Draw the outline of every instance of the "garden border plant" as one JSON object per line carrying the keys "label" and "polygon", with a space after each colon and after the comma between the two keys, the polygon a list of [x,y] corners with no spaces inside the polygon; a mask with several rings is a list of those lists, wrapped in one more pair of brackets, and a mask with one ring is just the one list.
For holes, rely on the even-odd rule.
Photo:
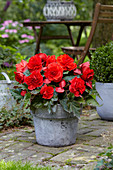
{"label": "garden border plant", "polygon": [[10,161],[6,162],[3,160],[1,161],[0,162],[0,170],[53,170],[55,169],[48,166],[44,167],[45,166],[39,166],[41,165],[32,166],[34,165],[29,162],[23,163],[20,161],[15,162],[17,161]]}
{"label": "garden border plant", "polygon": [[105,152],[103,152],[98,155],[99,159],[97,162],[96,167],[95,166],[94,170],[101,170],[99,169],[104,170],[108,170],[113,169],[113,146],[111,145],[107,148],[109,149]]}
{"label": "garden border plant", "polygon": [[97,48],[95,52],[92,53],[91,67],[94,71],[95,75],[94,73],[94,77],[97,82],[108,83],[113,83],[113,43],[112,41],[106,44],[107,45],[102,45],[102,46]]}
{"label": "garden border plant", "polygon": [[113,85],[113,43],[112,41],[106,44],[101,47],[97,48],[95,52],[93,53],[92,54],[91,66],[94,71],[94,78],[95,78],[97,82],[96,83],[96,88],[101,98],[101,99],[97,97],[97,100],[101,106],[102,107],[97,107],[97,112],[102,119],[107,120],[113,120]]}

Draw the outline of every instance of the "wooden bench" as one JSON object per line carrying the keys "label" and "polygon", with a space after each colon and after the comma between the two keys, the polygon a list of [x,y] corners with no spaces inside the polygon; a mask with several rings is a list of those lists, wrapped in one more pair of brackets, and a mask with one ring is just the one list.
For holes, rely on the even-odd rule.
{"label": "wooden bench", "polygon": [[75,46],[71,47],[62,47],[63,52],[68,54],[73,55],[76,57],[77,57],[78,63],[79,64],[81,64],[84,60],[87,54],[90,59],[91,59],[91,56],[90,51],[95,51],[95,48],[90,48],[93,38],[94,34],[96,29],[97,23],[113,23],[113,5],[102,5],[99,3],[97,3],[95,8],[94,15],[93,19],[90,33],[86,43],[84,47]]}

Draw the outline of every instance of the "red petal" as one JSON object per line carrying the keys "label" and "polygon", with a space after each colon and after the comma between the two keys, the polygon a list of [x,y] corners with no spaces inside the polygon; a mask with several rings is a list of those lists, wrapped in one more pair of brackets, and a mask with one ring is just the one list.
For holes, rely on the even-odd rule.
{"label": "red petal", "polygon": [[65,92],[64,91],[64,89],[60,87],[57,87],[55,88],[56,92],[61,93]]}
{"label": "red petal", "polygon": [[42,82],[48,84],[52,82],[48,79],[46,79]]}
{"label": "red petal", "polygon": [[43,71],[46,71],[47,69],[47,67],[43,67]]}
{"label": "red petal", "polygon": [[89,61],[84,63],[83,63],[79,66],[82,67],[89,67],[90,65]]}
{"label": "red petal", "polygon": [[79,69],[75,69],[74,71],[74,75],[80,75],[81,74],[81,70]]}
{"label": "red petal", "polygon": [[90,81],[85,83],[87,84],[86,85],[90,87],[92,90],[92,82]]}
{"label": "red petal", "polygon": [[61,88],[65,87],[66,83],[64,79],[59,83],[59,85]]}

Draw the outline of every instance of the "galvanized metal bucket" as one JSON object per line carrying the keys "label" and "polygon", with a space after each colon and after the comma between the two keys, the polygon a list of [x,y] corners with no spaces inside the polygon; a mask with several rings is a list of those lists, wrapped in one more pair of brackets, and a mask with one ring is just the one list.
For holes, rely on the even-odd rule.
{"label": "galvanized metal bucket", "polygon": [[113,83],[106,83],[96,82],[96,90],[97,90],[99,94],[102,99],[102,100],[98,97],[96,97],[97,101],[100,105],[103,105],[101,106],[96,108],[97,110],[97,112],[101,118],[101,119],[108,120],[112,120],[113,122]]}
{"label": "galvanized metal bucket", "polygon": [[14,81],[11,81],[8,76],[5,72],[1,72],[0,74],[5,75],[3,76],[7,79],[5,80],[0,80],[0,110],[4,107],[9,110],[10,109],[11,109],[13,104],[14,104],[15,101],[10,92],[10,89],[13,88]]}
{"label": "galvanized metal bucket", "polygon": [[44,108],[40,109],[40,108],[32,110],[31,112],[33,116],[35,131],[37,143],[41,145],[58,147],[71,145],[75,143],[76,141],[77,133],[78,119],[72,114],[70,114],[64,110],[60,104],[58,104],[57,107],[57,109],[55,113],[54,112],[50,114],[48,112],[47,108]]}

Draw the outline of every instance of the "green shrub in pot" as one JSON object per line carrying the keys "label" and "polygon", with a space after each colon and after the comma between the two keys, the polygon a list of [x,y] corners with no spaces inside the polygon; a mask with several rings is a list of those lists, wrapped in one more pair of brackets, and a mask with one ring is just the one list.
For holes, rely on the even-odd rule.
{"label": "green shrub in pot", "polygon": [[94,75],[96,81],[106,83],[113,83],[113,42],[111,42],[107,43],[107,44],[100,47],[96,49],[97,50],[93,53],[92,54],[91,66],[94,71],[95,74]]}
{"label": "green shrub in pot", "polygon": [[102,119],[109,120],[113,120],[113,42],[110,42],[96,49],[97,50],[93,53],[92,54],[91,67],[94,71],[95,74],[94,74],[96,82],[96,88],[102,99],[101,101],[101,99],[97,97],[97,101],[98,101],[100,105],[102,105],[101,107],[97,107],[97,112]]}

